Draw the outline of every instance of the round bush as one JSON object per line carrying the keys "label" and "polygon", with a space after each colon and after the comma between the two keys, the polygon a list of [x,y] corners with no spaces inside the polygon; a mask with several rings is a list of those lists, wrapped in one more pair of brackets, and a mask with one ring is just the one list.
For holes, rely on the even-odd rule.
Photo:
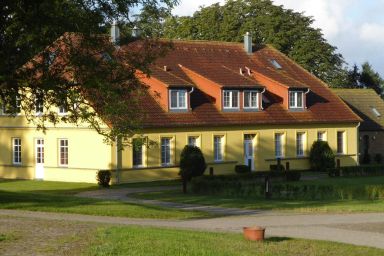
{"label": "round bush", "polygon": [[190,180],[194,177],[200,176],[204,174],[206,168],[206,164],[205,159],[202,152],[201,152],[200,148],[194,146],[186,145],[181,153],[180,160],[180,174],[183,180]]}
{"label": "round bush", "polygon": [[324,172],[331,168],[335,168],[335,156],[332,150],[329,146],[327,142],[323,141],[315,141],[312,146],[310,152],[310,165],[312,170],[315,171]]}

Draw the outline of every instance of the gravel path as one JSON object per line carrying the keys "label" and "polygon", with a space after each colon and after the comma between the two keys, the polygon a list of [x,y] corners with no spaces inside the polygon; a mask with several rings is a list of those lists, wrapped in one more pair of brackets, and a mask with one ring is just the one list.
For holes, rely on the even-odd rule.
{"label": "gravel path", "polygon": [[266,233],[267,237],[289,237],[311,239],[324,240],[347,243],[358,245],[375,247],[384,249],[384,213],[339,214],[300,214],[274,213],[261,213],[245,216],[232,216],[208,219],[180,220],[135,219],[118,217],[95,216],[72,214],[22,211],[18,210],[0,210],[0,216],[12,216],[18,218],[32,218],[50,221],[54,220],[59,221],[71,221],[110,224],[123,225],[134,225],[188,229],[222,232],[242,232],[242,227],[257,225],[266,227]]}
{"label": "gravel path", "polygon": [[228,208],[212,206],[205,205],[187,204],[171,202],[168,202],[156,200],[140,199],[128,196],[131,194],[153,192],[166,191],[180,189],[180,186],[162,186],[160,187],[134,188],[114,189],[102,189],[90,191],[82,192],[75,196],[82,197],[99,199],[112,200],[117,200],[129,203],[142,204],[152,205],[183,210],[195,211],[199,211],[211,213],[221,215],[246,215],[257,214],[262,212],[267,214],[267,211],[255,210],[251,210],[235,208]]}

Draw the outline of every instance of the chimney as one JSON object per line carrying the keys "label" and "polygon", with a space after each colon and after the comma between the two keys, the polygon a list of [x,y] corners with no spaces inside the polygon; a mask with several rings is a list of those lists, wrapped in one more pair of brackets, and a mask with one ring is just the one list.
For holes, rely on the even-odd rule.
{"label": "chimney", "polygon": [[247,54],[252,54],[252,37],[248,31],[244,36],[244,48]]}
{"label": "chimney", "polygon": [[118,44],[120,39],[120,31],[116,21],[114,20],[111,26],[111,42],[114,44]]}

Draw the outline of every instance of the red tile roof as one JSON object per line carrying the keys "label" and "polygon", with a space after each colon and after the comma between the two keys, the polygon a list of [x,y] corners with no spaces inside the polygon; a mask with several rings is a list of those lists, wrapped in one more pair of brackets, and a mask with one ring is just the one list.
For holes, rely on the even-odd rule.
{"label": "red tile roof", "polygon": [[[260,48],[250,55],[245,52],[242,44],[234,43],[195,41],[175,41],[173,49],[164,57],[157,60],[152,69],[152,76],[170,86],[181,85],[189,86],[194,84],[180,66],[185,67],[223,87],[265,87],[267,91],[266,96],[271,103],[263,103],[264,110],[256,112],[222,112],[213,105],[213,99],[197,88],[191,95],[191,101],[192,111],[185,113],[178,113],[166,112],[155,99],[148,95],[142,100],[146,115],[144,122],[144,127],[212,126],[237,125],[272,124],[336,123],[356,123],[362,120],[329,89],[327,85],[305,70],[286,56],[270,46]],[[266,77],[271,81],[281,86],[283,91],[289,88],[311,89],[307,96],[307,110],[300,112],[295,112],[284,109],[283,105],[275,96],[268,92],[268,85],[259,83],[256,79],[258,75]],[[271,60],[276,60],[283,68],[277,69],[272,65]],[[163,67],[167,65],[167,71],[164,71]],[[244,72],[240,75],[240,67]],[[249,76],[247,68],[251,70]]]}

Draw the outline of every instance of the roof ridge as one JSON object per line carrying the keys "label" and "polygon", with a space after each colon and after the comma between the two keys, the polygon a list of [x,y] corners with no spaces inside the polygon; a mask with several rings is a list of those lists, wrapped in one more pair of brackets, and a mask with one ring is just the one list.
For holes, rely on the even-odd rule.
{"label": "roof ridge", "polygon": [[169,39],[163,38],[159,40],[166,41],[170,41],[173,43],[186,43],[201,44],[208,45],[206,44],[215,45],[230,45],[241,46],[244,44],[240,42],[233,42],[214,40],[206,40],[188,39]]}

